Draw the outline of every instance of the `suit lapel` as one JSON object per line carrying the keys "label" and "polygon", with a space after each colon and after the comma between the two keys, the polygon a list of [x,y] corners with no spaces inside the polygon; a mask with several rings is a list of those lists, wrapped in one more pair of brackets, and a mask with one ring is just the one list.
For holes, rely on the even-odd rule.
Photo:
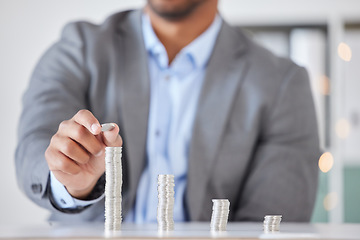
{"label": "suit lapel", "polygon": [[128,12],[129,15],[119,28],[115,41],[117,41],[117,46],[121,46],[117,49],[118,63],[118,78],[120,110],[121,115],[122,127],[121,133],[124,138],[124,149],[126,153],[127,160],[125,163],[129,173],[126,180],[130,191],[124,197],[124,215],[126,215],[126,211],[130,209],[135,198],[138,182],[145,165],[146,141],[149,108],[150,92],[150,86],[147,59],[147,55],[144,44],[141,27],[141,11]]}
{"label": "suit lapel", "polygon": [[198,108],[194,124],[189,160],[188,182],[186,199],[190,217],[190,219],[199,220],[201,216],[201,211],[203,207],[206,188],[211,173],[212,167],[217,158],[217,154],[226,125],[232,106],[233,100],[237,93],[241,82],[245,75],[247,63],[241,55],[245,49],[245,44],[244,37],[225,23],[222,27],[212,55],[210,59],[202,91],[199,99]]}

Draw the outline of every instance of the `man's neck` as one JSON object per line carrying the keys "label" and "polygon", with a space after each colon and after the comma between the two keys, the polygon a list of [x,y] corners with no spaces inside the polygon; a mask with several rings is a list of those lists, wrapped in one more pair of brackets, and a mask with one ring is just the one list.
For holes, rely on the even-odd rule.
{"label": "man's neck", "polygon": [[147,7],[145,9],[150,18],[152,26],[157,36],[164,46],[168,54],[169,64],[173,61],[176,56],[181,50],[195,39],[200,35],[210,26],[214,19],[217,13],[217,9],[208,9],[212,6],[209,6],[209,8],[202,8],[195,11],[190,15],[183,19],[174,21],[165,19],[159,16]]}

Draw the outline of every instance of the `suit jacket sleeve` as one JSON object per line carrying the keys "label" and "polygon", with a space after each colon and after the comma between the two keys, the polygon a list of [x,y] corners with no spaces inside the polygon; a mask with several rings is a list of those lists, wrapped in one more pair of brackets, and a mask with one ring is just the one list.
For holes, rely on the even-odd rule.
{"label": "suit jacket sleeve", "polygon": [[310,221],[316,195],[318,170],[317,161],[320,153],[319,149],[316,119],[308,77],[306,70],[293,65],[287,72],[278,91],[277,99],[266,114],[262,124],[262,133],[258,141],[239,202],[235,215],[235,220],[260,221],[259,216],[275,214],[283,215],[283,221]]}
{"label": "suit jacket sleeve", "polygon": [[82,33],[79,24],[68,24],[64,29],[60,40],[49,49],[40,60],[33,73],[29,86],[23,97],[23,110],[19,124],[18,133],[18,143],[15,160],[18,184],[24,193],[37,204],[52,210],[56,210],[50,203],[47,188],[49,173],[48,166],[44,156],[44,152],[49,144],[51,138],[56,131],[60,122],[73,116],[79,109],[88,108],[87,98],[88,80],[88,75],[86,70],[84,44],[82,40]]}

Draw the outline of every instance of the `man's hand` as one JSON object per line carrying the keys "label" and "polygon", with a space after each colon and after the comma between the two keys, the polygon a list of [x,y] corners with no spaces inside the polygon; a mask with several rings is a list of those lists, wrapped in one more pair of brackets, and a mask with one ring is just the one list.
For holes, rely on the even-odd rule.
{"label": "man's hand", "polygon": [[119,127],[115,124],[115,128],[110,131],[101,132],[101,125],[89,110],[81,110],[69,120],[63,121],[59,126],[57,133],[53,136],[47,149],[45,155],[49,168],[57,179],[64,185],[72,196],[79,199],[85,199],[91,192],[95,186],[98,180],[105,171],[105,166],[104,155],[106,146],[117,147],[122,146],[122,140],[119,134]]}

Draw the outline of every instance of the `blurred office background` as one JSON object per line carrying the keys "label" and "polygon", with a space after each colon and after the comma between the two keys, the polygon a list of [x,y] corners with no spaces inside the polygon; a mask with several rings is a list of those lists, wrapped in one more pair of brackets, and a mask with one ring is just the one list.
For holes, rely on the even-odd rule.
{"label": "blurred office background", "polygon": [[[307,0],[299,1],[277,0],[220,0],[219,8],[222,15],[231,24],[242,28],[257,41],[278,55],[288,57],[308,69],[317,112],[321,142],[324,153],[319,160],[319,189],[312,222],[360,222],[360,75],[360,0]],[[0,151],[1,155],[0,180],[1,187],[0,208],[0,224],[11,223],[39,223],[46,220],[48,213],[31,202],[18,189],[15,176],[14,159],[17,125],[21,110],[21,97],[27,86],[33,68],[40,56],[59,36],[61,30],[65,23],[76,20],[88,20],[99,24],[110,14],[120,10],[144,6],[144,0],[0,0],[0,113]]]}

